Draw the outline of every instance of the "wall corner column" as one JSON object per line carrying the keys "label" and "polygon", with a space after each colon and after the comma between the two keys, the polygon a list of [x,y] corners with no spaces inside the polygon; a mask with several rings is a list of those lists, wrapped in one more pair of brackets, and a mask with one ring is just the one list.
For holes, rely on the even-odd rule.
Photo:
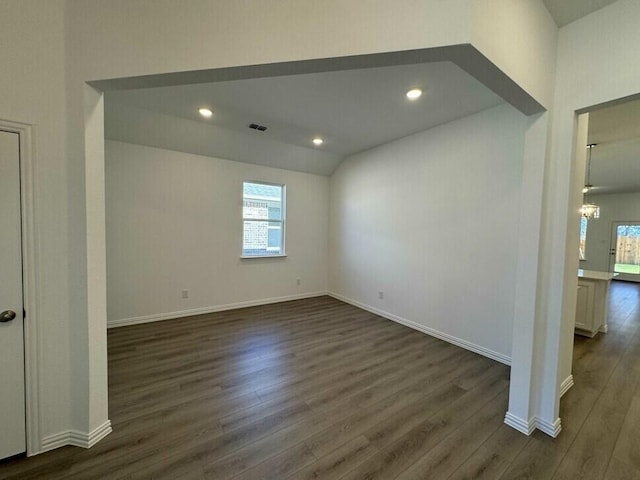
{"label": "wall corner column", "polygon": [[86,216],[87,270],[88,372],[89,376],[87,440],[87,447],[91,446],[111,432],[111,426],[108,417],[108,398],[106,316],[106,244],[105,221],[105,180],[104,157],[104,102],[102,93],[85,84],[83,88],[84,108],[84,133]]}
{"label": "wall corner column", "polygon": [[520,224],[518,230],[518,260],[512,344],[512,358],[509,403],[509,409],[505,416],[505,423],[525,434],[529,435],[537,428],[554,437],[560,432],[561,425],[556,411],[555,418],[548,418],[540,413],[540,392],[544,383],[545,372],[549,366],[544,364],[554,360],[544,358],[546,320],[543,314],[546,295],[542,284],[540,267],[544,261],[544,205],[545,167],[548,154],[548,147],[550,124],[550,112],[545,112],[530,117],[525,137],[523,158],[522,193],[520,208]]}

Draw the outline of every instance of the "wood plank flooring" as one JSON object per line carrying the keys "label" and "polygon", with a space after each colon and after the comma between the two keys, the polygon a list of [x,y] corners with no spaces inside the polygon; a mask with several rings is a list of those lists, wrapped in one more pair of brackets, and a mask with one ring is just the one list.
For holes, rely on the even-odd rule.
{"label": "wood plank flooring", "polygon": [[556,440],[538,432],[528,438],[503,424],[508,398],[508,367],[325,296],[323,297],[109,330],[109,403],[114,432],[90,450],[67,447],[34,457],[0,463],[0,480],[59,479],[189,479],[200,480],[243,479],[536,479],[640,479],[640,285],[615,283],[610,299],[610,333],[590,339],[576,336],[574,372],[576,384],[561,401],[563,432]]}

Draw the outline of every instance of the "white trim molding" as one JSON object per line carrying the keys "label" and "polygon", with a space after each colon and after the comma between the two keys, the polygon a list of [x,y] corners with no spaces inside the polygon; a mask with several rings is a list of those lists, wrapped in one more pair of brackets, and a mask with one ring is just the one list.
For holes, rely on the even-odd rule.
{"label": "white trim molding", "polygon": [[86,448],[90,448],[96,444],[105,437],[112,432],[111,420],[107,420],[101,425],[89,433],[89,434],[86,438],[86,444],[80,445]]}
{"label": "white trim molding", "polygon": [[515,415],[508,411],[505,416],[504,423],[510,426],[520,432],[528,436],[532,434],[536,427],[535,417],[528,420],[525,420]]}
{"label": "white trim molding", "polygon": [[440,339],[465,349],[497,361],[506,365],[511,365],[511,358],[507,356],[481,346],[417,323],[399,316],[384,311],[333,292],[329,292],[328,295],[339,300],[375,314],[426,334]]}
{"label": "white trim molding", "polygon": [[561,384],[559,394],[561,398],[574,384],[574,379],[572,374],[571,373]]}
{"label": "white trim molding", "polygon": [[316,297],[328,295],[327,291],[314,292],[262,299],[205,307],[193,309],[148,315],[121,319],[111,320],[107,322],[107,328],[114,328],[124,326],[134,325],[159,321],[175,319],[190,316],[217,312],[241,308],[271,304]]}
{"label": "white trim molding", "polygon": [[71,445],[70,439],[71,437],[71,431],[65,431],[59,433],[48,436],[42,439],[41,446],[41,451],[37,453],[42,453],[65,446]]}
{"label": "white trim molding", "polygon": [[561,419],[558,417],[552,424],[538,417],[536,417],[535,427],[540,430],[544,433],[554,438],[556,438],[562,429],[561,424]]}
{"label": "white trim molding", "polygon": [[112,428],[110,420],[109,420],[90,432],[83,432],[75,430],[71,430],[65,431],[46,437],[42,440],[42,453],[51,450],[64,446],[75,446],[83,448],[90,448],[112,432]]}
{"label": "white trim molding", "polygon": [[537,429],[550,436],[556,438],[561,430],[561,421],[558,417],[552,424],[538,417],[535,417],[525,420],[509,412],[507,412],[505,416],[504,423],[524,434],[528,436],[532,434],[535,429]]}
{"label": "white trim molding", "polygon": [[43,360],[41,356],[41,343],[40,324],[38,312],[40,284],[39,270],[37,216],[34,194],[38,189],[34,171],[36,158],[35,127],[29,124],[0,119],[0,129],[19,134],[20,156],[22,235],[23,293],[26,316],[24,320],[25,390],[26,434],[27,455],[31,456],[40,453],[42,449],[41,433],[42,429],[42,409],[41,400],[42,396]]}

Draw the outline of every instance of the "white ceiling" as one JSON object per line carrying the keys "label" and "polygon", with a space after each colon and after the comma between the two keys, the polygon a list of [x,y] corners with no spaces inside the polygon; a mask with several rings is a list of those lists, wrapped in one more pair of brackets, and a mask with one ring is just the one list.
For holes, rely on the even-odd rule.
{"label": "white ceiling", "polygon": [[[330,176],[344,157],[503,103],[502,99],[451,62],[437,62],[227,81],[187,85],[106,92],[105,115],[105,134],[107,138],[239,161]],[[640,101],[594,111],[590,116],[589,143],[599,143],[593,151],[592,182],[597,185],[593,193],[640,192],[640,121]],[[562,26],[609,4],[614,0],[543,0],[558,25]],[[426,93],[416,102],[410,102],[403,96],[408,88],[422,86]],[[196,113],[199,106],[211,106],[216,112],[211,119],[205,120]],[[309,140],[318,134],[326,140],[321,148],[312,146]],[[250,122],[268,126],[266,133],[248,129]]]}
{"label": "white ceiling", "polygon": [[604,7],[616,1],[617,0],[542,0],[554,19],[557,25],[561,27]]}
{"label": "white ceiling", "polygon": [[[503,103],[501,98],[451,62],[427,63],[220,82],[106,92],[105,129],[107,138],[132,142],[264,165],[329,175],[344,157]],[[424,95],[414,103],[406,99],[405,92],[412,87],[424,88]],[[200,106],[210,106],[215,112],[211,119],[204,119],[196,112]],[[320,148],[313,146],[310,139],[320,135],[326,142]],[[248,129],[250,123],[268,126],[266,133]]]}
{"label": "white ceiling", "polygon": [[640,192],[640,100],[636,100],[590,112],[588,142],[597,144],[592,151],[591,182],[594,186],[592,193],[601,194]]}

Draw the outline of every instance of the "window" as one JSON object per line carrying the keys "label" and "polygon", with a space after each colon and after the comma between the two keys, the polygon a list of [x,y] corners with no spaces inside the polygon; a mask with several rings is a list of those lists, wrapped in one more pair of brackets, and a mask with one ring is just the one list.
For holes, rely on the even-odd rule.
{"label": "window", "polygon": [[585,260],[586,233],[587,231],[588,219],[585,217],[581,217],[580,230],[579,258],[581,260]]}
{"label": "window", "polygon": [[285,220],[285,185],[281,185],[253,182],[243,182],[243,236],[242,257],[284,256]]}

